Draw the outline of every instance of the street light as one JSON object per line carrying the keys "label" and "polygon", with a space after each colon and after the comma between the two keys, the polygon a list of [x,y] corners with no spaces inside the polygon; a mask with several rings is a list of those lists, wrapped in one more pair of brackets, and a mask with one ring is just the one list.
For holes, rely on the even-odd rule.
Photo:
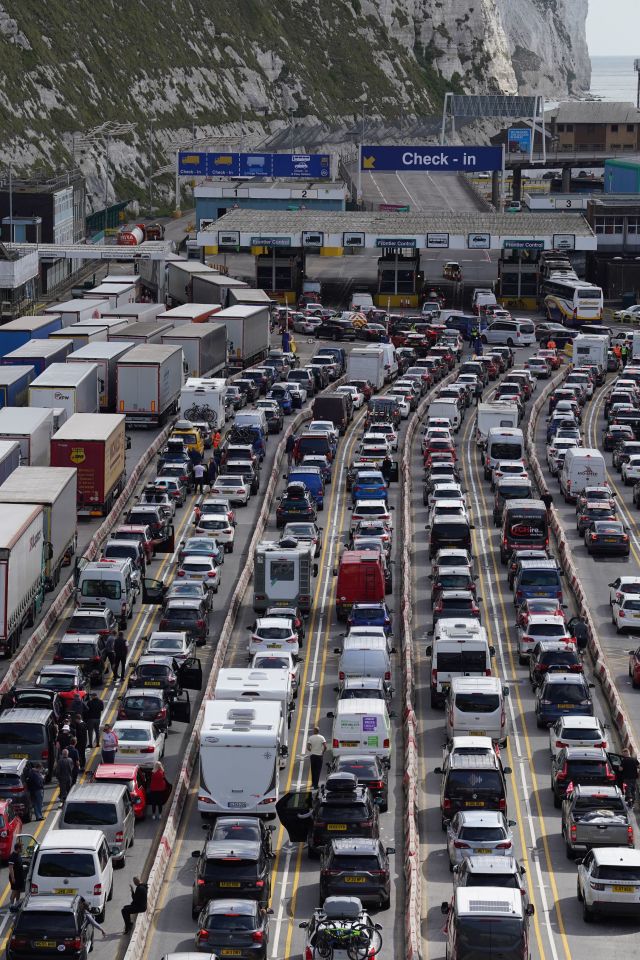
{"label": "street light", "polygon": [[360,142],[357,153],[358,157],[357,184],[357,201],[361,203],[362,195],[362,148],[364,143],[365,133],[365,109],[368,99],[368,85],[363,80],[362,85],[363,92],[360,98],[362,102],[361,125],[361,135]]}

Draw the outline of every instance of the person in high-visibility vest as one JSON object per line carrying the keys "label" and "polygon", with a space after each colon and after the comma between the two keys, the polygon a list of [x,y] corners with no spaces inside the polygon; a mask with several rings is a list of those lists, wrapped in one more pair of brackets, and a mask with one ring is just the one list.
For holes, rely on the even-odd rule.
{"label": "person in high-visibility vest", "polygon": [[297,344],[293,336],[290,337],[290,341],[289,348],[291,353],[296,354],[297,352]]}

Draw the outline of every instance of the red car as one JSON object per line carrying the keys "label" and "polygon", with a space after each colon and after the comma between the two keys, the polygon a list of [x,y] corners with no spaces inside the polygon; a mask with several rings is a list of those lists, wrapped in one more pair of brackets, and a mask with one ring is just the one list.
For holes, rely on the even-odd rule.
{"label": "red car", "polygon": [[142,544],[144,551],[147,564],[152,561],[154,556],[154,542],[151,530],[147,525],[127,524],[119,527],[109,535],[111,539],[126,539],[137,540]]}
{"label": "red car", "polygon": [[349,380],[346,385],[354,386],[362,393],[365,399],[365,403],[369,401],[374,393],[373,386],[369,380]]}
{"label": "red car", "polygon": [[454,452],[453,454],[449,451],[435,451],[431,452],[425,452],[424,461],[424,470],[428,472],[435,463],[448,463],[455,464],[456,460]]}
{"label": "red car", "polygon": [[72,664],[54,664],[43,667],[40,671],[35,681],[35,685],[49,690],[55,690],[63,700],[68,709],[72,704],[76,695],[83,700],[87,695],[89,682],[82,672],[80,666]]}
{"label": "red car", "polygon": [[451,440],[434,437],[429,440],[424,452],[425,465],[428,458],[431,460],[433,454],[438,453],[446,453],[450,454],[454,462],[457,460],[457,457],[454,445]]}
{"label": "red car", "polygon": [[12,800],[2,799],[0,802],[0,861],[5,863],[13,850],[17,835],[21,833],[23,825],[23,821],[17,813]]}
{"label": "red car", "polygon": [[133,807],[136,821],[144,819],[147,801],[147,780],[144,772],[138,764],[128,764],[124,763],[108,764],[100,763],[95,770],[93,777],[94,782],[123,784],[127,787]]}

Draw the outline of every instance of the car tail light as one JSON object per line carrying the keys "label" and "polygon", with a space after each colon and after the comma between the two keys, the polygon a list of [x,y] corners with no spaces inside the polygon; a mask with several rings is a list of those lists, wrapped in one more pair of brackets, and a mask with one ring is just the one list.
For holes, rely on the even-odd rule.
{"label": "car tail light", "polygon": [[620,618],[624,618],[625,616],[625,611],[621,609],[621,610],[618,611],[618,617]]}
{"label": "car tail light", "polygon": [[[102,884],[100,883],[96,883],[95,885],[94,883],[93,894],[94,896],[98,896],[102,894]],[[122,837],[122,833],[120,836]]]}
{"label": "car tail light", "polygon": [[[305,949],[304,960],[314,960],[314,953],[313,949],[309,946],[308,945]],[[26,941],[23,942],[26,944]]]}
{"label": "car tail light", "polygon": [[465,842],[460,840],[456,840],[455,842],[454,840],[454,847],[457,849],[469,849],[469,845]]}
{"label": "car tail light", "polygon": [[205,621],[200,619],[201,620],[197,620],[195,625],[199,628],[204,628],[205,626]]}
{"label": "car tail light", "polygon": [[334,750],[339,748],[339,740],[335,738],[333,738],[332,744]]}
{"label": "car tail light", "polygon": [[41,759],[44,760],[48,760],[49,756],[49,752],[48,749],[43,749],[41,752]]}
{"label": "car tail light", "polygon": [[162,708],[161,710],[157,712],[156,717],[156,719],[165,719],[167,711],[166,708]]}
{"label": "car tail light", "polygon": [[609,781],[614,781],[616,780],[616,776],[614,772],[607,765],[606,775],[606,779]]}
{"label": "car tail light", "polygon": [[144,754],[150,754],[154,753],[154,747],[150,746],[146,747],[143,747],[140,752]]}
{"label": "car tail light", "polygon": [[124,839],[124,835],[122,831],[118,831],[117,833],[116,831],[115,838],[116,842],[122,842]]}
{"label": "car tail light", "polygon": [[590,885],[593,890],[602,891],[606,890],[605,884],[598,883],[593,881],[590,881]]}
{"label": "car tail light", "polygon": [[499,801],[498,807],[499,811],[506,811],[506,799],[502,797]]}
{"label": "car tail light", "polygon": [[628,824],[627,831],[627,842],[629,847],[634,847],[634,831],[632,826]]}
{"label": "car tail light", "polygon": [[[9,943],[11,947],[20,949],[24,948],[28,945],[29,941],[27,939],[13,935],[10,939]],[[312,960],[312,958],[309,959]]]}
{"label": "car tail light", "polygon": [[209,936],[208,930],[204,929],[200,929],[197,934],[199,942],[200,941],[204,941],[208,940]]}
{"label": "car tail light", "polygon": [[390,681],[391,679],[391,673],[390,671],[386,671],[384,677],[385,681]]}
{"label": "car tail light", "polygon": [[570,838],[573,842],[577,839],[577,826],[576,824],[572,824],[570,828]]}
{"label": "car tail light", "polygon": [[53,661],[54,663],[61,662],[63,658],[62,657],[60,654],[56,653],[55,655],[54,653]]}
{"label": "car tail light", "polygon": [[557,777],[557,779],[561,779],[563,780],[567,778],[568,774],[568,766],[566,762],[565,763],[562,769],[558,772]]}
{"label": "car tail light", "polygon": [[451,810],[452,804],[450,799],[446,797],[443,801],[442,807],[443,811],[447,810]]}
{"label": "car tail light", "polygon": [[196,885],[199,886],[204,886],[206,881],[202,878],[198,878],[196,882]]}

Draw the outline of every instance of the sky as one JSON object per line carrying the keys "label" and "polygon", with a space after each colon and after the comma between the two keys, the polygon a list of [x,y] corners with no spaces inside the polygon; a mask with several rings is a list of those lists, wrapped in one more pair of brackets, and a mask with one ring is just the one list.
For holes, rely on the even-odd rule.
{"label": "sky", "polygon": [[589,12],[587,22],[587,39],[590,55],[626,56],[631,55],[640,57],[640,0],[589,0]]}

